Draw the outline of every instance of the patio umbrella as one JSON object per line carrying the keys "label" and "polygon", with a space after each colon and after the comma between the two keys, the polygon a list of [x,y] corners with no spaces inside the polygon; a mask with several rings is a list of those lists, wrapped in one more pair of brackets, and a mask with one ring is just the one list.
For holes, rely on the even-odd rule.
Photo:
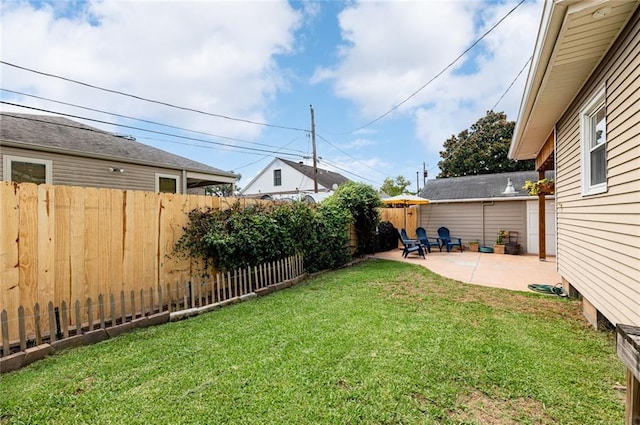
{"label": "patio umbrella", "polygon": [[404,209],[404,227],[406,230],[406,208],[411,205],[421,205],[430,203],[428,199],[406,193],[402,193],[404,194],[394,196],[389,198],[382,199],[383,203],[391,205],[403,205]]}

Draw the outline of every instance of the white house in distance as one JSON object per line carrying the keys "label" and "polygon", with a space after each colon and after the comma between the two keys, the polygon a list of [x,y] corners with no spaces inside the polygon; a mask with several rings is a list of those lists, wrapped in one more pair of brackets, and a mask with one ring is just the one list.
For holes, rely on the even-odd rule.
{"label": "white house in distance", "polygon": [[241,195],[252,196],[258,196],[265,199],[282,198],[295,198],[301,195],[311,196],[316,203],[325,197],[339,185],[350,180],[338,173],[319,168],[317,170],[318,194],[314,194],[314,168],[301,162],[295,162],[276,157],[241,190]]}
{"label": "white house in distance", "polygon": [[582,297],[584,315],[594,327],[624,324],[640,327],[640,61],[640,10],[638,1],[558,1],[546,2],[524,95],[509,154],[514,160],[536,158],[536,170],[540,173],[555,168],[557,266],[565,287],[571,294]]}

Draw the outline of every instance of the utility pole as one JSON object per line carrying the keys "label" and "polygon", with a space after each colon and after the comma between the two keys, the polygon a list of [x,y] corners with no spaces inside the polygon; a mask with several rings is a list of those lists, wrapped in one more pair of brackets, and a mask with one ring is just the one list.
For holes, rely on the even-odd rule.
{"label": "utility pole", "polygon": [[428,173],[425,162],[423,162],[423,187],[426,187],[427,177],[428,177]]}
{"label": "utility pole", "polygon": [[416,171],[416,195],[419,195],[419,173],[420,172]]}
{"label": "utility pole", "polygon": [[313,105],[310,105],[311,119],[311,129],[313,156],[313,171],[314,189],[314,193],[318,193],[318,183],[317,176],[318,172],[317,167],[316,142],[315,137],[315,125]]}

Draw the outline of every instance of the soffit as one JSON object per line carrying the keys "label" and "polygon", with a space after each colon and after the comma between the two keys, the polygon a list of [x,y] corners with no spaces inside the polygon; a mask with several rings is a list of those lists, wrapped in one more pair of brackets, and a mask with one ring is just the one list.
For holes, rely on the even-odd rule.
{"label": "soffit", "polygon": [[[532,82],[525,94],[511,149],[510,156],[515,159],[528,159],[535,158],[558,120],[605,55],[637,7],[638,0],[633,1],[583,1],[564,6],[567,2],[561,2],[552,6],[551,14],[564,14],[560,29],[546,28],[545,39],[541,42],[545,45],[540,49],[541,55],[551,51],[550,58],[536,58],[536,67],[531,70],[529,78]],[[604,8],[610,8],[609,13],[603,18],[595,19],[592,14]],[[548,49],[549,43],[553,43],[553,50]],[[553,15],[548,21],[553,25]],[[557,31],[555,40],[553,34]]]}

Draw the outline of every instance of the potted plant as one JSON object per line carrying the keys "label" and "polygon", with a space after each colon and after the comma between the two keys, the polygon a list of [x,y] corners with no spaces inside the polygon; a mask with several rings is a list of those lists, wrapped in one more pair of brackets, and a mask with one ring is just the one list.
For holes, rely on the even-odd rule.
{"label": "potted plant", "polygon": [[478,252],[479,250],[479,241],[477,240],[472,240],[474,241],[469,241],[469,251],[474,252]]}
{"label": "potted plant", "polygon": [[536,196],[542,194],[542,195],[553,194],[555,193],[555,183],[553,179],[546,180],[547,178],[536,181],[525,181],[525,185],[522,187],[532,196]]}
{"label": "potted plant", "polygon": [[509,236],[509,232],[505,230],[500,230],[497,237],[496,242],[494,246],[494,253],[499,254],[504,254],[505,252],[505,243]]}

